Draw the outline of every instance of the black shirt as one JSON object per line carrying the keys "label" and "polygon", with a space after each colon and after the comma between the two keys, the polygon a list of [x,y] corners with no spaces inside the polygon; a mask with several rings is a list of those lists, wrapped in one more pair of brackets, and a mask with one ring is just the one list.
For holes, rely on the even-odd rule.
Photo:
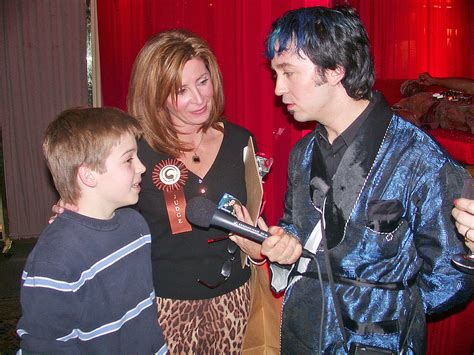
{"label": "black shirt", "polygon": [[375,105],[376,100],[373,98],[369,103],[369,104],[350,126],[339,135],[331,144],[328,139],[328,133],[324,125],[318,124],[315,129],[315,133],[316,137],[315,146],[319,146],[320,151],[326,166],[328,178],[331,179],[335,173],[345,152],[357,135],[360,128],[365,121]]}
{"label": "black shirt", "polygon": [[[169,156],[155,152],[144,141],[140,141],[138,147],[138,156],[147,169],[142,178],[142,187],[137,207],[149,225],[152,237],[152,262],[154,283],[157,296],[165,298],[186,300],[207,299],[219,296],[235,290],[249,280],[250,272],[248,267],[242,269],[240,258],[238,252],[232,263],[232,272],[228,279],[217,288],[210,289],[196,281],[200,279],[210,284],[216,284],[222,281],[221,270],[223,265],[231,256],[228,251],[229,243],[233,243],[229,239],[208,244],[208,240],[226,236],[229,232],[213,227],[206,229],[193,226],[191,231],[172,235],[163,193],[153,182],[153,173],[155,166],[164,160],[171,159]],[[189,171],[184,187],[184,193],[186,200],[202,195],[217,204],[225,192],[237,197],[245,206],[246,202],[245,170],[243,159],[243,148],[247,146],[250,133],[245,129],[226,121],[224,128],[224,137],[216,159],[205,177],[201,178]]]}

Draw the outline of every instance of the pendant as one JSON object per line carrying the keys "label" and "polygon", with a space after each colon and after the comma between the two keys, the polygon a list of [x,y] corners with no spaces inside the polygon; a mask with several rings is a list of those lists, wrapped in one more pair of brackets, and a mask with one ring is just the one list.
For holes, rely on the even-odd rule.
{"label": "pendant", "polygon": [[195,163],[200,163],[200,157],[195,153],[192,157],[192,161]]}

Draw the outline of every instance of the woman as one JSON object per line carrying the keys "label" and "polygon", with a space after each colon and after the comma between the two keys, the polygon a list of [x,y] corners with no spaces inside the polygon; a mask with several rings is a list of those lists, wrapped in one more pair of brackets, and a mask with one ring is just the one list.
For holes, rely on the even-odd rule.
{"label": "woman", "polygon": [[208,241],[226,237],[225,232],[212,228],[206,230],[189,225],[183,215],[186,201],[200,194],[217,203],[226,191],[246,204],[246,193],[244,177],[243,150],[251,136],[248,131],[224,120],[222,116],[224,100],[221,76],[216,59],[205,41],[189,32],[180,29],[160,33],[149,40],[138,55],[133,67],[128,97],[128,111],[139,120],[144,129],[144,137],[138,148],[140,157],[148,172],[143,176],[138,208],[149,224],[152,235],[152,260],[160,321],[171,353],[240,353],[250,308],[249,267],[242,268],[240,253],[236,244],[227,238],[213,243]]}

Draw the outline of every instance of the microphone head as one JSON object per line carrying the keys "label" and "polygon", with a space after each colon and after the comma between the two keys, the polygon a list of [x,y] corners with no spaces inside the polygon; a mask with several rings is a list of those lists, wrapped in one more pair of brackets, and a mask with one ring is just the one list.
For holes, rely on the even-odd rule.
{"label": "microphone head", "polygon": [[201,196],[198,196],[191,199],[187,202],[185,211],[187,220],[192,224],[201,227],[205,228],[209,228],[211,223],[212,218],[216,210],[216,206],[213,202],[206,198]]}

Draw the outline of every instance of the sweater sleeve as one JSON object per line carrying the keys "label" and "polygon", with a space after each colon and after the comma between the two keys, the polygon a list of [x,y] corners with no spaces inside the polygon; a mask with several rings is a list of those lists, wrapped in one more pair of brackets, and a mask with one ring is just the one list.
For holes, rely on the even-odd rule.
{"label": "sweater sleeve", "polygon": [[81,316],[81,309],[78,294],[74,290],[73,283],[66,282],[69,278],[68,272],[64,270],[64,265],[56,265],[43,261],[32,263],[26,267],[22,277],[21,296],[22,316],[18,324],[17,332],[21,339],[21,348],[24,353],[61,353],[74,354],[79,353],[74,329],[78,328]]}

